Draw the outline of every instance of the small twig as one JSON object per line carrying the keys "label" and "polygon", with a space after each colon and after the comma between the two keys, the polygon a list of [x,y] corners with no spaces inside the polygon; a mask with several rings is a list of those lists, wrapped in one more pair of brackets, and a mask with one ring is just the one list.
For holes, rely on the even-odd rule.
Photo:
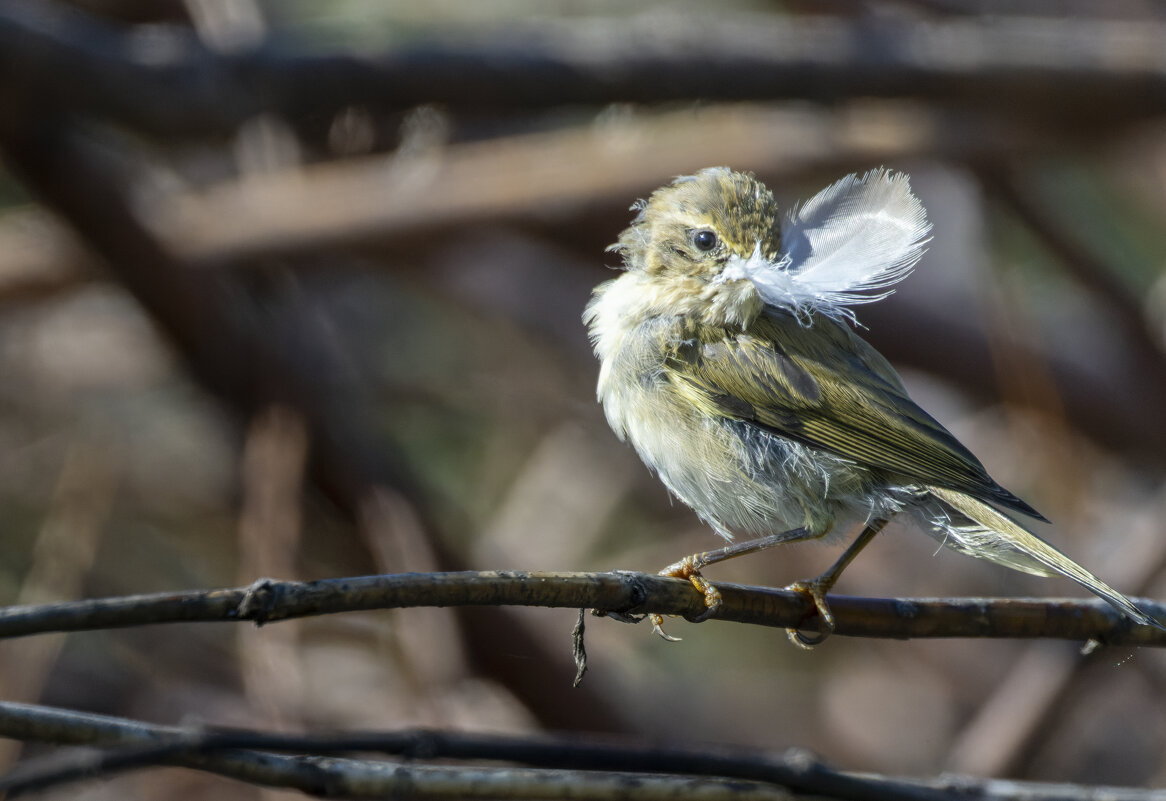
{"label": "small twig", "polygon": [[586,609],[581,608],[578,613],[577,622],[572,632],[573,654],[576,667],[576,673],[572,686],[576,688],[580,685],[587,670],[587,656],[585,646],[585,625]]}
{"label": "small twig", "polygon": [[[261,611],[265,622],[352,611],[429,606],[534,606],[556,608],[587,608],[622,614],[649,612],[694,617],[705,611],[703,598],[685,581],[640,573],[500,572],[463,572],[373,576],[302,582],[269,581],[264,585],[268,602]],[[1095,639],[1111,645],[1166,645],[1166,632],[1134,624],[1100,600],[934,599],[882,599],[830,596],[839,635],[903,639],[957,637]],[[0,609],[0,639],[57,631],[91,630],[160,623],[254,620],[257,613],[241,607],[252,587],[145,595]],[[786,590],[717,583],[725,600],[715,619],[779,628],[812,625],[813,606],[803,595]],[[1166,606],[1140,600],[1143,609],[1160,618],[1166,618]]]}

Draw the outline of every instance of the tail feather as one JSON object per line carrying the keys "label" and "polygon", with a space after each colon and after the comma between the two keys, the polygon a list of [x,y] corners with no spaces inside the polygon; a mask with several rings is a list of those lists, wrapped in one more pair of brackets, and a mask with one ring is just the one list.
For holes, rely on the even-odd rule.
{"label": "tail feather", "polygon": [[1060,574],[1075,581],[1110,604],[1136,622],[1166,630],[1160,622],[1143,612],[1128,598],[1102,581],[1087,570],[998,510],[964,493],[938,487],[928,487],[927,492],[973,523],[973,527],[952,525],[942,527],[949,538],[948,545],[966,554],[988,559],[1025,572],[1048,576]]}

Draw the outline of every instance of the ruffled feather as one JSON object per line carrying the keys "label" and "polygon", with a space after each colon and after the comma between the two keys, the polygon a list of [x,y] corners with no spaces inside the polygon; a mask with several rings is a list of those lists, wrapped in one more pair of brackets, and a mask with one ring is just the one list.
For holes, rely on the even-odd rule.
{"label": "ruffled feather", "polygon": [[767,305],[791,310],[804,319],[814,310],[837,319],[855,320],[855,314],[847,306],[878,301],[895,291],[891,287],[908,276],[921,257],[931,228],[921,201],[911,192],[907,175],[878,168],[859,178],[852,173],[792,210],[782,229],[781,252],[776,262],[763,257],[759,245],[748,259],[734,258],[726,267],[719,280],[750,279]]}

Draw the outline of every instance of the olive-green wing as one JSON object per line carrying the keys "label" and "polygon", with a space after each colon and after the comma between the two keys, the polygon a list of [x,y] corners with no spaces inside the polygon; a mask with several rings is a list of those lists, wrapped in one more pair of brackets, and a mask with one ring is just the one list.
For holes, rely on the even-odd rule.
{"label": "olive-green wing", "polygon": [[665,368],[670,379],[687,400],[708,413],[746,421],[777,434],[833,453],[899,481],[954,489],[1041,519],[1039,513],[991,479],[979,461],[960,442],[909,398],[897,375],[883,357],[843,325],[818,315],[811,326],[803,326],[790,316],[764,313],[745,333],[704,341],[697,338],[674,344]]}

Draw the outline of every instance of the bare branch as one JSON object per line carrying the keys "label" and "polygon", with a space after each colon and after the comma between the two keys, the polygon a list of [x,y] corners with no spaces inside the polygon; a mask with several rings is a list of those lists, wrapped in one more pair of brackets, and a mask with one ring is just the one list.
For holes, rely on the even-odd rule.
{"label": "bare branch", "polygon": [[[241,730],[212,730],[153,725],[126,719],[0,701],[0,736],[57,744],[99,746],[104,751],[58,756],[25,765],[0,780],[0,790],[12,794],[130,769],[159,765],[183,766],[266,785],[293,787],[318,795],[356,797],[393,795],[407,798],[514,797],[628,798],[637,801],[659,798],[790,798],[787,792],[862,801],[943,801],[973,797],[986,801],[1013,799],[1084,801],[1102,794],[1115,801],[1140,801],[1156,797],[1156,791],[980,780],[955,775],[922,781],[840,771],[795,748],[780,756],[740,747],[646,747],[634,741],[573,737],[479,735],[418,730],[344,732],[325,735],[290,735]],[[465,760],[514,763],[528,768],[432,766],[417,763],[430,760]],[[326,755],[374,753],[399,757],[397,762],[345,759]]]}
{"label": "bare branch", "polygon": [[[343,612],[428,606],[532,606],[556,608],[586,608],[623,615],[654,613],[694,617],[704,612],[704,600],[688,582],[641,573],[503,572],[420,573],[296,582],[264,580],[249,588],[152,594],[0,609],[0,639],[57,631],[79,631],[159,623],[230,621],[268,622]],[[1166,632],[1132,623],[1100,600],[934,599],[882,599],[830,596],[839,635],[901,639],[967,637],[1093,640],[1116,645],[1166,645]],[[780,628],[812,624],[813,605],[804,595],[787,590],[718,583],[725,601],[714,619]],[[1164,618],[1165,606],[1142,601],[1141,606],[1149,613]]]}

